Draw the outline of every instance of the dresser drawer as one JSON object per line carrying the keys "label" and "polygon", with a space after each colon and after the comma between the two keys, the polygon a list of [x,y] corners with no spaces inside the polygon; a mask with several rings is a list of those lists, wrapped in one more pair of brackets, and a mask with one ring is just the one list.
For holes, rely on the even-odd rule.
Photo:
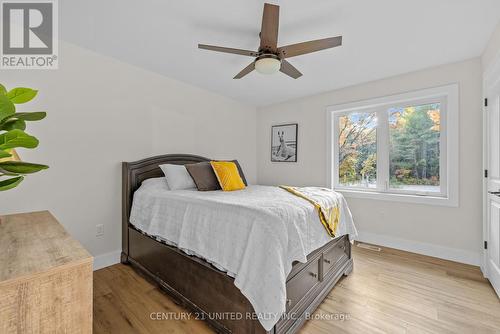
{"label": "dresser drawer", "polygon": [[297,274],[287,283],[287,301],[286,310],[287,312],[291,310],[306,296],[308,292],[316,286],[320,281],[320,277],[319,272],[321,256],[316,259],[305,267]]}
{"label": "dresser drawer", "polygon": [[339,264],[344,260],[348,259],[349,255],[348,250],[346,243],[349,242],[347,238],[341,238],[338,242],[328,249],[323,252],[323,276],[327,276],[329,272],[335,268]]}

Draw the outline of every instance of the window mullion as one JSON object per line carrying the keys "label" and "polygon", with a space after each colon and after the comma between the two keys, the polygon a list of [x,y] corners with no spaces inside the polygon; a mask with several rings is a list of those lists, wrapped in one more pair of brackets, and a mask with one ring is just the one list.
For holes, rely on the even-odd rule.
{"label": "window mullion", "polygon": [[389,179],[389,133],[388,114],[386,108],[382,108],[377,111],[377,121],[378,119],[377,128],[377,191],[384,192],[388,191]]}
{"label": "window mullion", "polygon": [[330,124],[333,128],[331,141],[333,148],[333,157],[332,162],[334,167],[333,171],[328,171],[331,173],[333,189],[334,188],[339,186],[339,153],[340,155],[339,148],[339,120],[338,115],[331,115],[332,119],[330,119]]}

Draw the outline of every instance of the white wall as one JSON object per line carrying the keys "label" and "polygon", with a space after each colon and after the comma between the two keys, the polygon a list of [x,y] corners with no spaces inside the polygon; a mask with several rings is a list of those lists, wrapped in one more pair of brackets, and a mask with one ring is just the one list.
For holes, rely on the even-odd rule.
{"label": "white wall", "polygon": [[[434,206],[374,200],[347,198],[362,239],[366,241],[474,264],[478,264],[482,240],[482,208],[481,204],[482,164],[482,156],[481,59],[475,59],[438,67],[329,92],[259,109],[257,115],[257,157],[258,183],[267,184],[309,185],[326,186],[327,181],[326,160],[326,106],[340,104],[459,82],[460,90],[460,153],[460,203],[458,208]],[[298,163],[270,163],[270,129],[271,125],[285,122],[299,122],[298,147]]]}
{"label": "white wall", "polygon": [[[192,153],[214,158],[235,158],[239,160],[249,181],[253,183],[256,179],[255,157],[256,153],[256,121],[255,108],[245,106],[232,100],[180,82],[140,69],[63,42],[60,52],[60,69],[52,71],[35,71],[5,70],[0,72],[0,82],[8,87],[24,86],[40,89],[39,95],[31,104],[18,106],[18,110],[31,111],[48,110],[48,117],[42,121],[29,124],[28,131],[40,138],[41,144],[37,150],[18,150],[24,160],[50,164],[50,169],[39,174],[31,175],[16,189],[0,193],[0,214],[49,209],[70,232],[94,255],[108,254],[115,258],[121,247],[121,161],[132,161],[158,154],[173,153]],[[99,238],[95,236],[97,224],[104,224],[105,235]]]}
{"label": "white wall", "polygon": [[496,28],[491,37],[489,42],[486,47],[481,58],[482,62],[483,70],[486,71],[494,62],[500,55],[500,22]]}

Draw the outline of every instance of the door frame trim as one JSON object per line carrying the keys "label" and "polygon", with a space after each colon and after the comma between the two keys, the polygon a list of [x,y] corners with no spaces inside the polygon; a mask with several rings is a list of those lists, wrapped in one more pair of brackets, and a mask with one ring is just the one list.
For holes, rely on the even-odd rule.
{"label": "door frame trim", "polygon": [[[500,80],[500,51],[496,56],[494,61],[487,68],[483,70],[483,93],[482,108],[483,112],[482,116],[483,132],[482,144],[483,160],[483,169],[480,173],[484,173],[484,170],[488,169],[488,126],[487,122],[488,118],[487,116],[488,108],[483,101],[488,97],[488,87],[495,86]],[[487,261],[488,259],[488,250],[484,248],[484,241],[487,241],[488,245],[490,244],[488,233],[488,205],[489,201],[487,193],[488,191],[488,178],[482,176],[483,187],[482,196],[483,206],[483,224],[482,229],[483,239],[481,243],[482,253],[482,258],[480,268],[485,278],[489,277]],[[489,106],[491,106],[491,102],[490,100]]]}

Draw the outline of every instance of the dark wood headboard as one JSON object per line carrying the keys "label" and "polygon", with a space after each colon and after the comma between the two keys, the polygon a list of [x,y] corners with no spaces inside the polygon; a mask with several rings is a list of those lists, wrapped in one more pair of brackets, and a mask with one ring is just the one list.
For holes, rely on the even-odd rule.
{"label": "dark wood headboard", "polygon": [[182,165],[206,161],[210,161],[210,159],[200,156],[185,154],[168,154],[166,155],[156,156],[133,162],[122,162],[122,251],[122,255],[128,255],[128,232],[130,213],[134,193],[139,187],[144,180],[151,178],[164,176],[159,166],[163,164],[175,164]]}

